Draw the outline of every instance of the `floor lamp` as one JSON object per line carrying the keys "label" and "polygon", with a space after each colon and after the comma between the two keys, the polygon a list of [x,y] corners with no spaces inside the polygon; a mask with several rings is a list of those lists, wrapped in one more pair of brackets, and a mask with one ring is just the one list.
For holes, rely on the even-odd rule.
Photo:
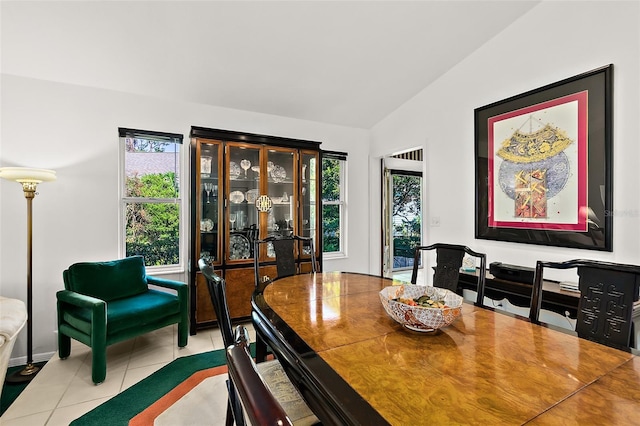
{"label": "floor lamp", "polygon": [[39,367],[33,365],[32,342],[32,201],[36,194],[37,185],[42,182],[49,181],[53,181],[57,178],[55,171],[45,169],[41,169],[18,167],[4,167],[0,169],[0,177],[8,180],[15,181],[22,184],[24,195],[27,201],[27,310],[28,314],[27,325],[27,364],[25,368],[7,377],[6,381],[10,383],[23,382],[30,381],[36,374],[39,370]]}

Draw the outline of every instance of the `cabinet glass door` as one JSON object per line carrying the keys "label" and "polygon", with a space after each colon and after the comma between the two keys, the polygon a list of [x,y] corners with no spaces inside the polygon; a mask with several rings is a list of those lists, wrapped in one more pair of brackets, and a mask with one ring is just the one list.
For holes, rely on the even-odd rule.
{"label": "cabinet glass door", "polygon": [[220,251],[220,240],[219,236],[221,231],[219,225],[221,181],[219,181],[221,161],[220,154],[220,144],[200,143],[200,195],[199,199],[200,221],[200,249],[199,258],[203,258],[212,263],[218,264],[221,262]]}
{"label": "cabinet glass door", "polygon": [[267,193],[273,204],[271,209],[267,214],[267,235],[271,236],[275,235],[288,236],[294,233],[296,215],[295,208],[295,187],[294,183],[296,175],[295,170],[295,153],[290,150],[269,149],[267,153],[267,163],[266,167],[268,175],[267,186]]}
{"label": "cabinet glass door", "polygon": [[[319,249],[318,241],[315,240],[318,223],[317,209],[318,183],[318,154],[313,152],[303,152],[301,156],[301,177],[300,181],[301,185],[300,196],[300,210],[299,235],[313,238],[314,248]],[[304,247],[302,255],[308,255],[311,253],[305,251],[308,247]]]}
{"label": "cabinet glass door", "polygon": [[228,144],[228,174],[228,193],[226,213],[226,224],[228,239],[227,257],[229,261],[242,261],[253,257],[253,243],[259,234],[259,217],[255,205],[255,201],[260,195],[261,168],[260,170],[261,149],[250,145]]}

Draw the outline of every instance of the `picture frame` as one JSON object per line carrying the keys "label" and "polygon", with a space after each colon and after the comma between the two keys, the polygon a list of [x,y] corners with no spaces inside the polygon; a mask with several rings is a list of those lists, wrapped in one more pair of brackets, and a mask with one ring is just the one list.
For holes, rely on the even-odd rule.
{"label": "picture frame", "polygon": [[605,251],[612,251],[612,110],[613,64],[605,66],[475,109],[474,114],[475,146],[475,238],[481,239]]}

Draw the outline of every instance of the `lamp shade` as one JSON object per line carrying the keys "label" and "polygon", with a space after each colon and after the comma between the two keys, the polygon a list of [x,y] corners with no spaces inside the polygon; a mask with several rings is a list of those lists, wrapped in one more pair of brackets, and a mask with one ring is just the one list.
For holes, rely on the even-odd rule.
{"label": "lamp shade", "polygon": [[15,181],[21,183],[38,183],[56,180],[56,172],[52,170],[44,169],[21,167],[2,167],[0,170],[0,178]]}

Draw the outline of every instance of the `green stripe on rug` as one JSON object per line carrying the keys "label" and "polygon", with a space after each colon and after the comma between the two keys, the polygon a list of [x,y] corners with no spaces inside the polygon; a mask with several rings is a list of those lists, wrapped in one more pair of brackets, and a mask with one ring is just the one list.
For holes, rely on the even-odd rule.
{"label": "green stripe on rug", "polygon": [[[107,425],[111,426],[128,425],[130,419],[137,415],[196,372],[226,364],[225,350],[217,350],[189,356],[178,358],[159,370],[72,422],[70,426],[102,426]],[[251,348],[253,354],[255,350],[253,343]]]}

